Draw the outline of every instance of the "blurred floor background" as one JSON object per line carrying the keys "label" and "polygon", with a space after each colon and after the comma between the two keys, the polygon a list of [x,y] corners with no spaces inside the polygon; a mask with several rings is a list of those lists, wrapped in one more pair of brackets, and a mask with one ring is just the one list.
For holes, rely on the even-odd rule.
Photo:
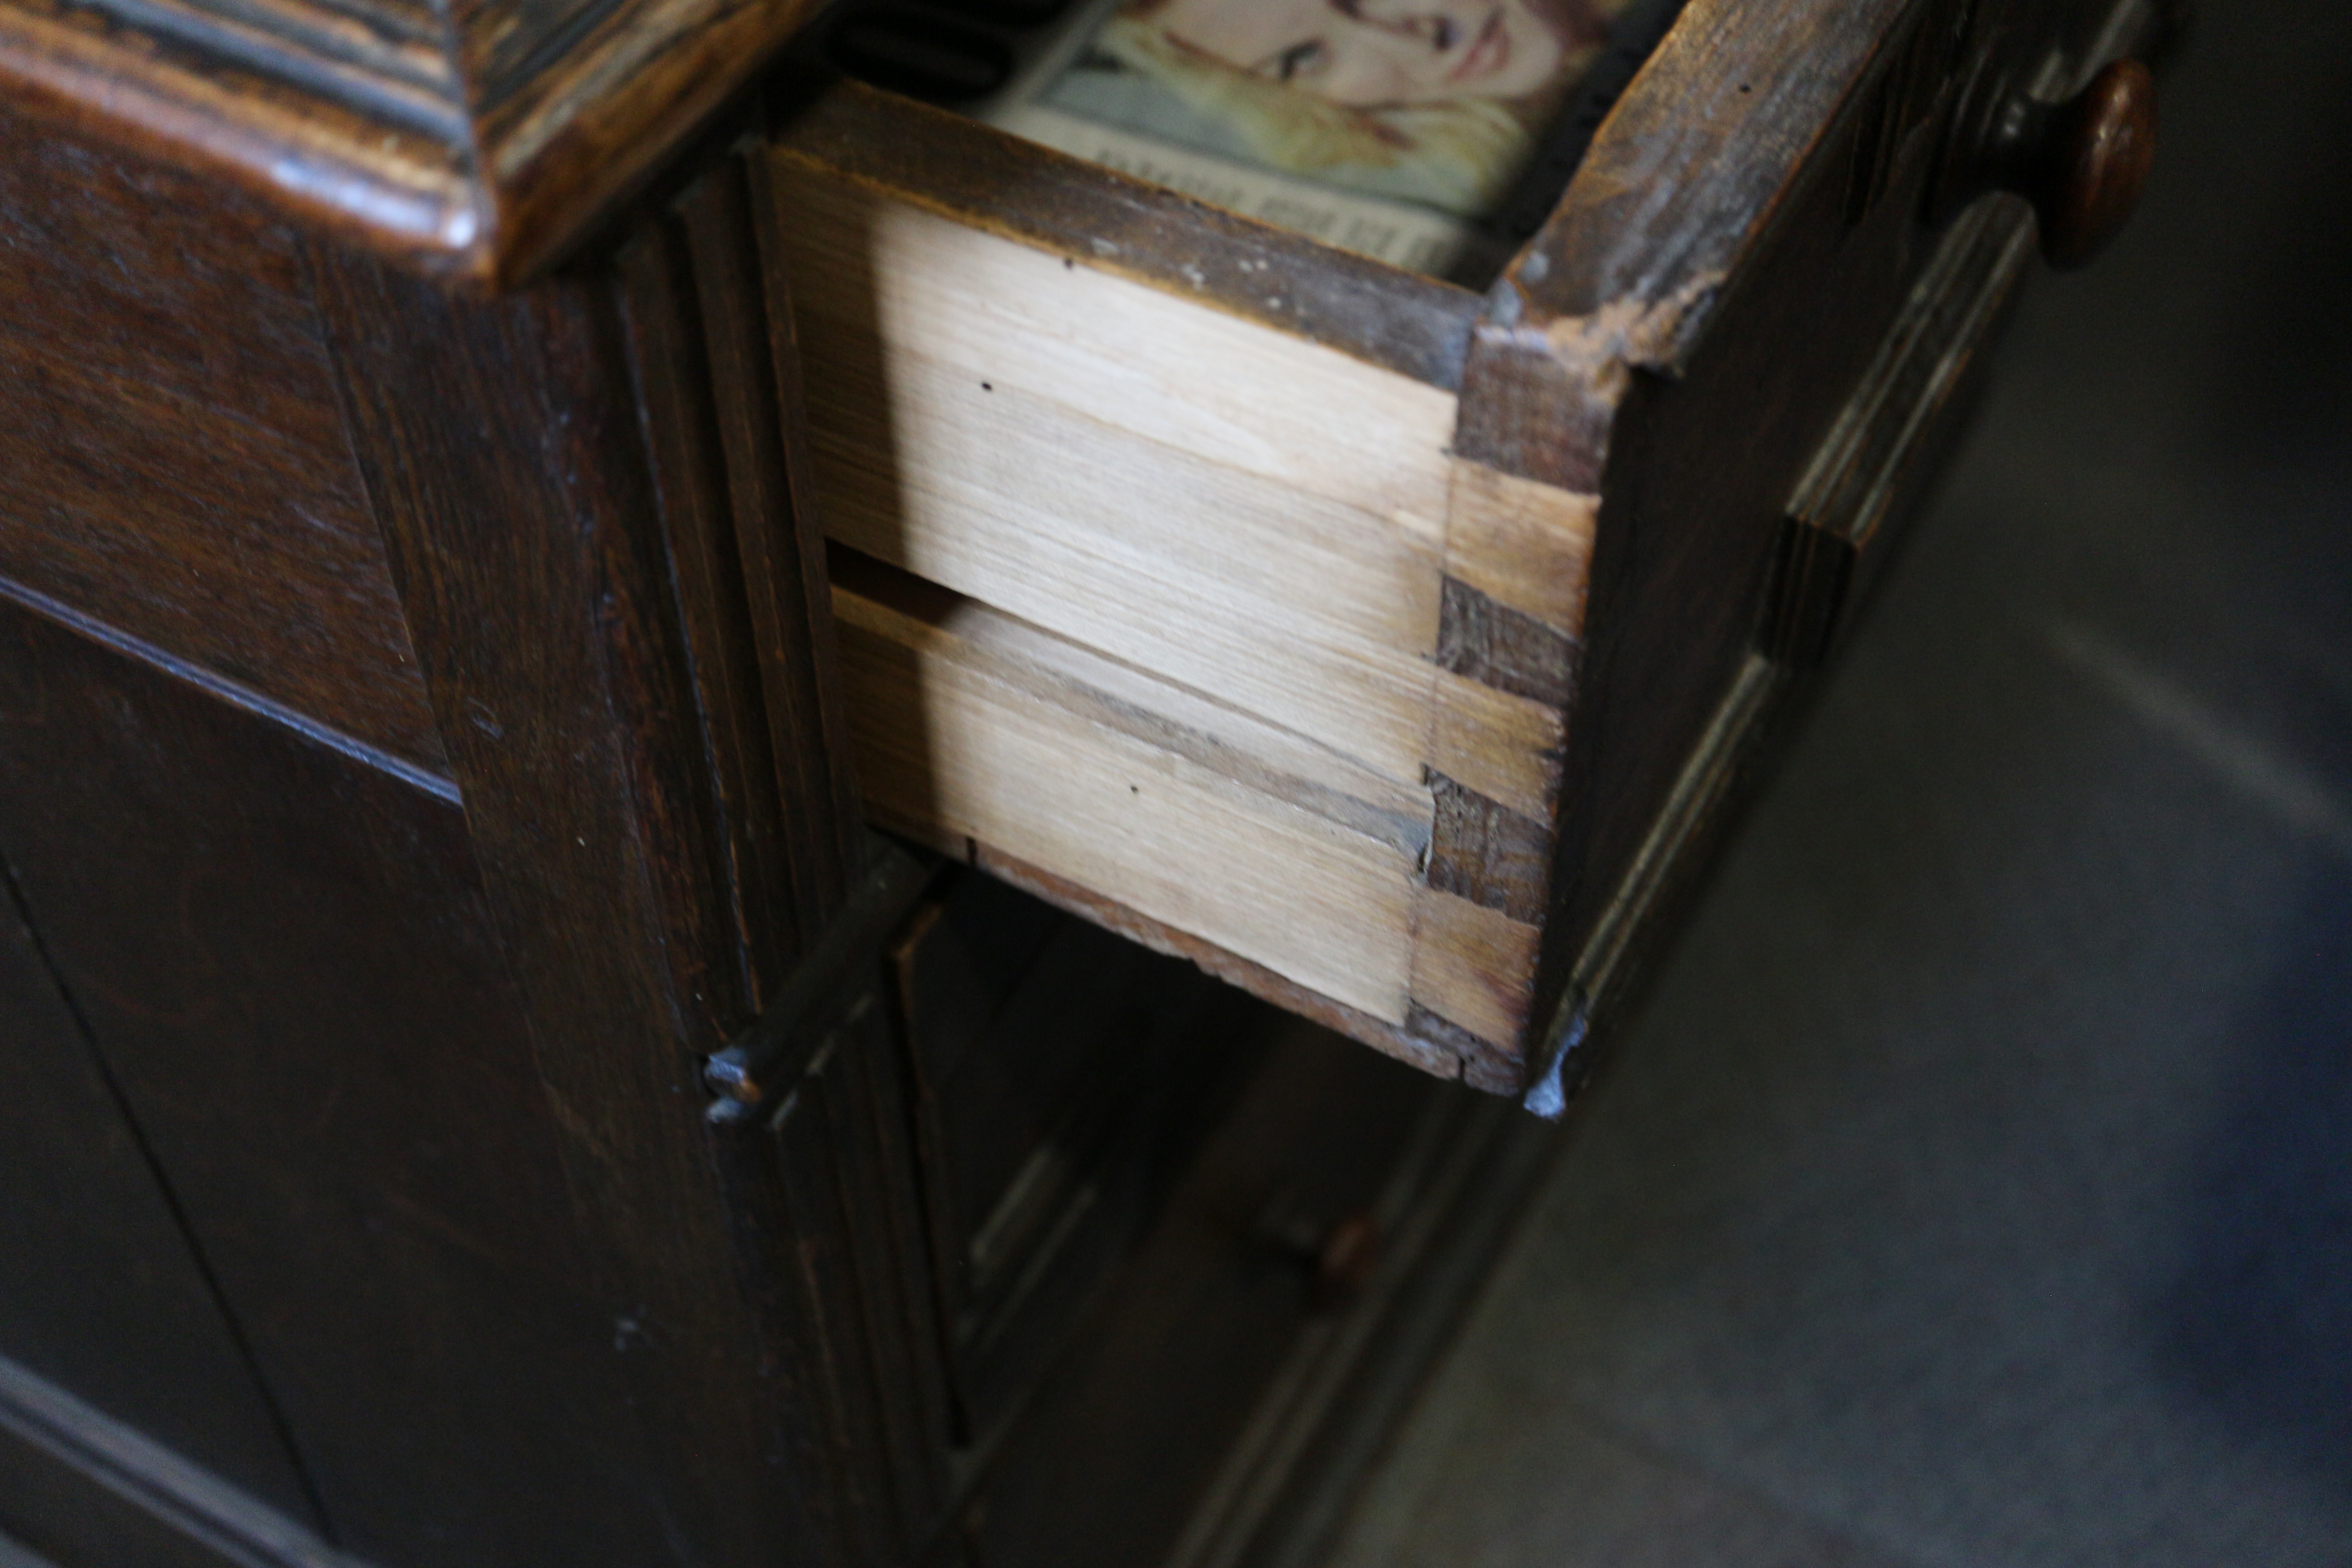
{"label": "blurred floor background", "polygon": [[1856,1567],[2259,1568],[2352,1563],[2352,7],[2310,0],[2214,0],[2165,89],[2163,142],[2148,206],[2116,251],[2084,274],[2035,284],[1971,442],[1769,794],[1742,832],[1555,1176],[1354,1517],[1332,1568]]}

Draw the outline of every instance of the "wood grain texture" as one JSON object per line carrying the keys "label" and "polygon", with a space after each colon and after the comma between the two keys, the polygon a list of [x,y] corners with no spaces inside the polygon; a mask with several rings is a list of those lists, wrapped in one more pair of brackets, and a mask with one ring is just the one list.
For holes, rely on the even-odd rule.
{"label": "wood grain texture", "polygon": [[1090,268],[1150,283],[1213,310],[1257,322],[1442,390],[1457,388],[1469,327],[1480,310],[1478,295],[1443,281],[1405,272],[1033,143],[958,115],[851,83],[786,82],[775,93],[772,137],[784,156],[911,199],[963,226],[1007,237]]}
{"label": "wood grain texture", "polygon": [[[1700,247],[1655,274],[1704,308],[1676,314],[1675,331],[1586,382],[1614,412],[1606,446],[1578,445],[1591,417],[1561,426],[1556,450],[1581,452],[1571,467],[1605,469],[1585,672],[1566,763],[1559,867],[1538,1002],[1557,1049],[1622,1010],[1636,988],[1622,978],[1657,949],[1679,898],[1729,816],[1759,742],[1713,739],[1729,711],[1768,731],[1788,683],[1757,677],[1757,646],[1786,657],[1770,602],[1786,515],[1809,468],[1839,445],[1842,412],[1874,400],[1874,363],[1900,363],[1922,316],[1965,318],[1963,363],[1991,338],[2020,271],[2005,249],[1924,222],[1943,126],[1971,72],[1994,63],[2055,89],[2093,72],[2137,7],[2101,0],[2061,7],[1926,0],[1877,21],[1871,36],[1829,39],[1778,85],[1702,29],[1684,41],[1718,55],[1710,103],[1759,95],[1812,99],[1823,119],[1816,133],[1759,138],[1792,160],[1750,233],[1732,248]],[[1875,414],[1927,453],[1948,448],[1967,404],[1925,374]],[[1890,520],[1920,501],[1932,462],[1921,460],[1882,499]],[[1675,820],[1695,770],[1723,782],[1691,824]],[[1660,58],[1683,90],[1698,90],[1697,58]],[[1809,75],[1825,58],[1844,60],[1844,86]],[[1727,254],[1730,288],[1694,288]],[[1633,316],[1664,297],[1638,286]],[[1861,19],[1847,14],[1816,20],[1833,32]],[[1663,832],[1674,846],[1672,867],[1656,864]],[[1684,456],[1704,442],[1712,460],[1695,466]]]}
{"label": "wood grain texture", "polygon": [[1457,459],[1453,466],[1447,535],[1447,574],[1452,580],[1572,640],[1581,633],[1591,547],[1597,521],[1598,498],[1505,474],[1474,462]]}
{"label": "wood grain texture", "polygon": [[1523,922],[1538,925],[1544,918],[1552,837],[1547,822],[1517,812],[1439,773],[1429,780],[1436,805],[1425,879],[1431,888],[1506,913]]}
{"label": "wood grain texture", "polygon": [[1431,786],[1402,786],[1330,749],[928,584],[840,552],[833,573],[861,773],[875,817],[1160,950],[1189,958],[1234,984],[1448,1079],[1509,1056],[1532,979],[1535,926],[1507,913],[1541,897],[1517,832],[1538,838],[1540,871],[1549,839],[1525,819],[1445,780],[1433,835]]}
{"label": "wood grain texture", "polygon": [[[778,1379],[798,1376],[776,1326],[740,1291],[731,1226],[701,1109],[700,1060],[744,1024],[711,981],[741,966],[696,703],[614,289],[598,277],[542,284],[509,302],[465,301],[353,255],[320,256],[319,269],[358,443],[460,784],[491,920],[521,1003],[543,1091],[565,1116],[560,1168],[593,1271],[589,1292],[628,1391],[621,1405],[646,1445],[627,1460],[650,1499],[640,1520],[672,1532],[648,1559],[741,1563],[807,1561],[825,1548],[806,1405],[780,1398]],[[836,823],[796,823],[795,854],[842,841]],[[820,745],[818,734],[776,736],[778,748]]]}
{"label": "wood grain texture", "polygon": [[[1811,160],[1874,58],[1893,42],[1912,0],[1868,0],[1861,5],[1792,5],[1760,13],[1727,0],[1693,0],[1592,142],[1557,213],[1508,270],[1478,329],[1475,357],[1496,355],[1516,345],[1553,359],[1603,391],[1636,366],[1668,373],[1696,348],[1717,301],[1787,203],[1795,173]],[[1500,422],[1517,411],[1497,407],[1486,448],[1464,451],[1509,473],[1559,473],[1601,454],[1531,449],[1513,454]]]}
{"label": "wood grain texture", "polygon": [[[1664,85],[1727,108],[1731,134],[1763,164],[1738,174],[1739,191],[1769,191],[1732,208],[1734,232],[1701,240],[1669,224],[1666,250],[1649,270],[1590,263],[1576,289],[1630,288],[1595,314],[1649,323],[1584,371],[1587,408],[1611,407],[1607,441],[1575,459],[1585,472],[1605,471],[1579,730],[1570,740],[1557,910],[1547,942],[1546,1009],[1604,910],[1744,662],[1759,617],[1783,503],[1899,309],[1933,242],[1917,220],[1936,115],[1954,85],[1940,74],[1925,98],[1874,93],[1874,83],[1907,79],[1911,40],[1956,9],[1937,1],[1908,8],[1811,16],[1818,45],[1775,60],[1750,58],[1730,23],[1678,33],[1654,64]],[[1545,329],[1590,347],[1594,326]],[[1679,455],[1706,441],[1711,461],[1695,466]],[[1757,99],[1786,120],[1753,122]],[[1869,170],[1865,201],[1855,201],[1856,168]],[[1699,158],[1703,142],[1685,137],[1682,156]],[[1706,282],[1718,272],[1737,279],[1729,289]]]}
{"label": "wood grain texture", "polygon": [[124,1563],[148,1568],[359,1568],[299,1517],[290,1516],[22,1365],[0,1356],[0,1549],[23,1568]]}
{"label": "wood grain texture", "polygon": [[[8,479],[61,542],[22,556],[78,601],[0,584],[0,621],[25,639],[0,650],[0,832],[133,1103],[341,1539],[385,1565],[551,1561],[767,1564],[812,1561],[841,1544],[811,1524],[829,1500],[796,1321],[741,1290],[745,1255],[704,1118],[699,1058],[744,1026],[837,906],[862,848],[832,666],[820,536],[798,519],[788,304],[751,238],[747,183],[728,164],[650,226],[674,265],[589,274],[502,304],[460,297],[342,249],[310,249],[232,199],[208,210],[195,180],[89,153],[92,199],[28,199],[8,265],[61,309],[9,321],[13,395],[33,413]],[[304,564],[351,539],[372,550],[373,592],[403,641],[419,626],[426,737],[460,729],[434,772],[362,744],[261,688],[278,669],[229,662],[289,641],[265,613],[202,605],[195,648],[250,685],[163,646],[178,624],[145,606],[185,557],[352,632],[369,608]],[[846,1180],[858,1194],[912,1182],[872,1162]],[[205,554],[173,505],[239,542]],[[877,1086],[854,1109],[879,1127],[893,1117]],[[89,374],[66,353],[74,330],[89,333]],[[341,690],[331,642],[309,673]],[[11,171],[61,160],[43,139]],[[901,1468],[940,1446],[899,1441]],[[209,309],[216,342],[185,320]]]}
{"label": "wood grain texture", "polygon": [[1440,629],[1434,658],[1442,668],[1475,682],[1556,710],[1566,707],[1573,689],[1576,638],[1500,602],[1451,575],[1442,584]]}
{"label": "wood grain texture", "polygon": [[871,193],[788,150],[775,159],[780,204],[793,216],[776,237],[803,284],[800,305],[816,455],[828,531],[843,542],[1061,634],[1241,705],[1411,780],[1424,740],[1448,483],[1449,395],[1256,323],[1206,310],[1184,298]]}
{"label": "wood grain texture", "polygon": [[[534,1531],[552,1555],[590,1561],[618,1546],[648,1562],[668,1552],[626,1419],[612,1308],[592,1288],[561,1154],[570,1107],[542,1087],[482,899],[462,814],[449,803],[14,606],[0,609],[0,832],[35,920],[247,1341],[339,1541],[380,1564],[508,1563]],[[514,1514],[517,1496],[533,1499],[529,1532]]]}
{"label": "wood grain texture", "polygon": [[219,200],[189,177],[125,160],[0,111],[0,294],[22,303],[0,325],[0,575],[430,773],[446,764],[385,558],[341,426],[336,392],[293,236],[242,203]]}
{"label": "wood grain texture", "polygon": [[904,1088],[867,1018],[771,1150],[702,1115],[701,1059],[842,977],[830,944],[869,854],[848,753],[821,535],[810,519],[789,286],[758,242],[761,193],[724,153],[646,217],[615,261],[498,303],[457,299],[345,253],[318,263],[356,435],[444,721],[467,726],[452,748],[491,906],[555,1096],[576,1113],[563,1168],[593,1222],[597,1288],[630,1324],[632,1416],[656,1447],[643,1473],[662,1493],[680,1554],[718,1563],[903,1560],[929,1537],[944,1498],[945,1397],[912,1204]]}
{"label": "wood grain texture", "polygon": [[[865,599],[852,665],[870,799],[887,820],[950,847],[965,838],[1111,895],[1114,903],[1374,1022],[1373,1037],[1455,1004],[1417,1002],[1410,955],[1418,860],[1400,871],[1385,841],[1424,854],[1440,776],[1535,821],[1553,813],[1592,539],[1591,500],[1453,458],[1456,400],[1377,353],[1291,314],[1292,282],[1318,275],[1415,310],[1415,284],[1321,247],[968,129],[947,141],[935,121],[857,89],[835,88],[772,133],[775,192],[792,216],[771,232],[797,269],[820,486],[835,539],[961,595],[896,619]],[[1283,256],[1258,307],[1215,285],[1201,258],[1243,243],[1250,277]],[[1161,258],[1144,265],[1121,239],[1077,245],[1088,225],[1124,223],[1147,213]],[[1176,757],[1192,787],[1112,788],[1136,763],[1164,769]],[[1101,762],[1094,808],[1078,806],[1059,755]],[[1515,937],[1495,973],[1524,969]],[[1467,316],[1454,313],[1444,329],[1466,347]]]}
{"label": "wood grain texture", "polygon": [[800,417],[788,284],[757,242],[757,192],[740,161],[724,157],[670,207],[653,213],[618,260],[631,360],[681,638],[713,795],[709,822],[722,837],[727,901],[743,957],[737,1026],[760,1013],[794,956],[816,939],[866,851],[836,667],[831,651],[822,535],[801,526],[813,469]]}
{"label": "wood grain texture", "polygon": [[241,184],[277,210],[415,266],[494,286],[512,283],[541,267],[666,159],[811,11],[808,0],[486,0],[458,7],[392,0],[11,0],[0,8],[0,82],[17,104],[127,149]]}
{"label": "wood grain texture", "polygon": [[908,1544],[936,1535],[949,1447],[949,1394],[921,1216],[927,1190],[911,1166],[912,1112],[887,954],[940,867],[879,839],[845,904],[755,1025],[722,1055],[733,1066],[732,1090],[708,1109],[718,1172],[736,1235],[745,1294],[777,1337],[781,1388],[793,1407],[794,1446],[770,1460],[794,1470],[811,1500],[806,1526],[825,1561],[915,1562]]}
{"label": "wood grain texture", "polygon": [[862,773],[881,820],[919,828],[935,843],[974,838],[1096,887],[1116,888],[1143,913],[1243,954],[1352,1007],[1398,1024],[1403,1020],[1416,838],[1426,832],[1409,793],[1233,710],[1155,690],[1161,683],[970,601],[912,603],[872,575],[843,573],[836,593]]}
{"label": "wood grain texture", "polygon": [[711,851],[723,879],[723,914],[732,927],[738,957],[715,966],[709,982],[720,1016],[732,1021],[757,1017],[767,1005],[792,953],[803,944],[802,911],[793,895],[793,855],[784,837],[778,765],[767,730],[758,647],[734,535],[736,521],[711,384],[707,331],[694,281],[693,258],[681,224],[661,214],[623,252],[620,268],[639,404],[681,632],[688,647],[698,740],[709,762]]}
{"label": "wood grain texture", "polygon": [[[5,1037],[8,1091],[0,1099],[0,1354],[22,1372],[58,1385],[315,1529],[318,1521],[272,1408],[171,1203],[170,1194],[20,912],[11,879],[0,890],[0,1037]],[[0,1492],[20,1507],[23,1494]]]}
{"label": "wood grain texture", "polygon": [[1411,990],[1417,1009],[1456,1026],[1477,1040],[1497,1047],[1505,1062],[1513,1062],[1528,1020],[1541,928],[1476,902],[1433,888],[1423,888],[1416,897]]}
{"label": "wood grain texture", "polygon": [[869,952],[851,965],[839,1011],[806,1019],[803,1070],[779,1085],[774,1109],[721,1131],[721,1152],[761,1290],[795,1333],[793,1384],[814,1429],[804,1460],[826,1479],[819,1505],[833,1551],[850,1562],[913,1563],[937,1530],[947,1501],[949,1436],[944,1351],[920,1236],[919,1194],[911,1169],[909,1109],[899,1047],[884,999],[885,979],[878,954]]}

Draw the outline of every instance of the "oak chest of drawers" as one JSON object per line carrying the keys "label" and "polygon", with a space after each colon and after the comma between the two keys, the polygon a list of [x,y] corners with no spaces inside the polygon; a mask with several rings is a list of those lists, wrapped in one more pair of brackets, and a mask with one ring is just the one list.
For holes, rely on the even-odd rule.
{"label": "oak chest of drawers", "polygon": [[[1689,7],[1605,121],[1548,225],[1485,294],[1364,260],[934,111],[849,87],[784,107],[755,160],[790,273],[862,776],[877,816],[1437,1074],[1509,1092],[1540,1076],[1603,1005],[1629,931],[1645,921],[1787,668],[1812,658],[1843,549],[1904,504],[1965,399],[1956,395],[2031,254],[2025,193],[2049,211],[2046,244],[2091,248],[2131,199],[2143,87],[2100,72],[2157,24],[2142,8],[1941,5]],[[1979,121],[2085,92],[2075,112],[2035,124],[2022,156]],[[2096,215],[2080,209],[2095,166],[2126,188]]]}
{"label": "oak chest of drawers", "polygon": [[2039,248],[2078,260],[2128,211],[2151,125],[2140,53],[2170,20],[2140,3],[1689,3],[1530,247],[1484,293],[1402,274],[863,88],[761,69],[807,8],[645,0],[478,5],[0,3],[0,1531],[60,1563],[1231,1564],[1307,1561],[1549,1147],[1510,1097],[1560,1109],[1802,675],[1818,666],[1955,430],[2008,300]]}

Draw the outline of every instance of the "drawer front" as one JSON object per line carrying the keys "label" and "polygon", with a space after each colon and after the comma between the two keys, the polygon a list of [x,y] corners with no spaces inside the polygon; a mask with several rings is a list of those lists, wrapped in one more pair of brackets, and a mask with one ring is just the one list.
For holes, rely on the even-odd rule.
{"label": "drawer front", "polygon": [[[1951,172],[1962,113],[1985,82],[2063,99],[2103,63],[2143,47],[2152,23],[2136,0],[2044,6],[1931,0],[1887,9],[1874,33],[1848,19],[1843,47],[1859,51],[1842,100],[1776,185],[1728,153],[1705,180],[1682,182],[1644,247],[1625,246],[1604,202],[1566,209],[1517,267],[1514,323],[1483,323],[1465,376],[1465,401],[1498,416],[1462,443],[1481,459],[1591,490],[1600,520],[1551,880],[1530,1067],[1538,1104],[1561,1105],[1563,1057],[1629,1003],[1635,983],[1761,756],[1764,737],[1854,595],[1888,554],[1965,416],[1984,355],[2034,258],[2032,214],[1971,172],[1957,196]],[[1580,180],[1603,190],[1655,183],[1663,144],[1691,166],[1696,147],[1766,145],[1785,111],[1748,108],[1721,125],[1692,128],[1672,107],[1710,79],[1794,94],[1789,77],[1766,89],[1767,61],[1796,54],[1818,64],[1836,39],[1789,15],[1780,41],[1685,34],[1646,94],[1602,141]],[[1589,435],[1562,437],[1528,411],[1563,407]],[[1825,530],[1842,537],[1808,563],[1805,546]]]}
{"label": "drawer front", "polygon": [[1061,1347],[1080,1313],[1143,1232],[1207,1108],[1250,1052],[1237,999],[1190,966],[1155,956],[992,879],[964,873],[917,911],[890,955],[916,1087],[916,1121],[963,1442],[984,1446]]}
{"label": "drawer front", "polygon": [[[1697,0],[1605,124],[1552,222],[1485,296],[1384,268],[926,109],[849,87],[780,105],[769,147],[769,246],[792,272],[861,773],[877,817],[1429,1070],[1504,1092],[1526,1088],[1592,1019],[1636,928],[1663,908],[1664,864],[1703,842],[1747,746],[1798,664],[1789,617],[1832,623],[1842,590],[1801,589],[1784,531],[1823,443],[1858,420],[1896,477],[1966,404],[1955,393],[2023,267],[1954,190],[1951,130],[1984,79],[2060,96],[2132,40],[2137,0],[2047,6],[1945,0],[1752,7]],[[1887,480],[1878,511],[1918,487]]]}

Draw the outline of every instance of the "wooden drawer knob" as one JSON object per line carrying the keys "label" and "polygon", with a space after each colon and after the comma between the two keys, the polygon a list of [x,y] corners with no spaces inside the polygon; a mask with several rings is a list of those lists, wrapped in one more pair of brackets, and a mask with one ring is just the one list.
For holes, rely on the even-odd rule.
{"label": "wooden drawer knob", "polygon": [[1343,1306],[1359,1297],[1375,1277],[1384,1254],[1384,1238],[1378,1219],[1368,1210],[1360,1210],[1342,1218],[1324,1239],[1314,1258],[1315,1293],[1318,1303],[1333,1307]]}
{"label": "wooden drawer knob", "polygon": [[2073,100],[2043,110],[2028,154],[2013,166],[2021,178],[2004,183],[2032,204],[2039,217],[2042,253],[2053,267],[2072,269],[2095,258],[2120,234],[2138,206],[2152,168],[2158,129],[2156,84],[2148,68],[2135,59],[2111,63]]}
{"label": "wooden drawer knob", "polygon": [[2042,255],[2054,268],[2077,268],[2095,258],[2119,234],[2139,205],[2153,164],[2158,121],[2155,81],[2146,64],[2125,58],[2105,68],[2078,96],[2054,104],[2029,97],[2005,73],[1988,68],[1974,80],[1956,111],[1936,176],[1929,207],[1937,221],[1947,224],[1975,201],[1996,191],[2009,191],[2028,200],[2037,214]]}
{"label": "wooden drawer knob", "polygon": [[1303,1267],[1308,1278],[1308,1299],[1315,1308],[1327,1310],[1343,1308],[1365,1290],[1378,1271],[1385,1252],[1385,1238],[1378,1218],[1369,1208],[1352,1211],[1327,1226],[1297,1205],[1295,1194],[1286,1190],[1278,1194],[1257,1216],[1251,1228],[1256,1240],[1287,1261]]}

